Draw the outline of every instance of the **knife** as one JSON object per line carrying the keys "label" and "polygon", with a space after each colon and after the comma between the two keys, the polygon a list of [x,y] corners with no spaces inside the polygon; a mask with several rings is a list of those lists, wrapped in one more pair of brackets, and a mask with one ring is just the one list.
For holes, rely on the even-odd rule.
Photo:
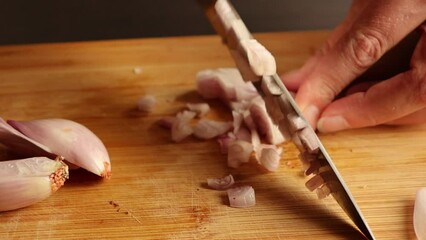
{"label": "knife", "polygon": [[[247,28],[236,10],[228,0],[197,0],[198,4],[202,7],[208,19],[215,30],[222,38],[223,43],[227,46],[241,74],[246,81],[252,81],[265,100],[268,113],[283,135],[291,139],[299,149],[302,162],[307,165],[305,174],[314,176],[305,184],[309,188],[316,188],[319,197],[324,197],[330,193],[366,238],[374,240],[375,238],[350,191],[326,150],[315,132],[307,122],[294,100],[291,94],[287,89],[276,72],[276,68],[272,67],[264,67],[264,69],[254,69],[250,62],[255,60],[250,59],[250,53],[243,43],[246,42],[256,43],[257,42]],[[265,59],[273,59],[272,54]]]}

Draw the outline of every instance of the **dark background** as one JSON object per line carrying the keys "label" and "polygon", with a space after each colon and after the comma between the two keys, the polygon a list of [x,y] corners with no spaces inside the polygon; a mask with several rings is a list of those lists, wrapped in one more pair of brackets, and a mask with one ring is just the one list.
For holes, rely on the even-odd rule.
{"label": "dark background", "polygon": [[[92,40],[109,39],[173,36],[208,34],[213,34],[213,31],[195,0],[44,0],[0,0],[0,44],[15,44],[49,42],[58,42]],[[233,0],[232,2],[249,28],[253,32],[325,29],[331,29],[342,20],[350,4],[350,0]]]}

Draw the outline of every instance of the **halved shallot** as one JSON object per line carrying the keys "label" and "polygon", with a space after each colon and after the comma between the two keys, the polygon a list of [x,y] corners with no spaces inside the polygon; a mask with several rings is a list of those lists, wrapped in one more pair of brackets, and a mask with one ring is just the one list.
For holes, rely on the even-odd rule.
{"label": "halved shallot", "polygon": [[211,178],[207,179],[207,185],[212,188],[216,190],[225,190],[230,188],[235,182],[233,176],[230,174],[226,176],[221,178]]}
{"label": "halved shallot", "polygon": [[227,190],[227,192],[230,204],[231,207],[242,208],[254,206],[256,202],[255,196],[255,192],[252,186],[240,186],[238,187],[232,188]]}
{"label": "halved shallot", "polygon": [[417,190],[416,195],[414,207],[413,219],[413,223],[416,236],[417,236],[418,240],[426,240],[426,188],[421,188]]}
{"label": "halved shallot", "polygon": [[60,160],[55,161],[44,157],[34,157],[25,159],[6,161],[0,162],[0,211],[8,211],[28,206],[41,201],[45,199],[60,188],[68,178],[68,167]]}
{"label": "halved shallot", "polygon": [[84,126],[74,121],[63,119],[40,119],[42,120],[24,121],[17,121],[11,120],[7,121],[11,126],[29,138],[49,148],[50,152],[58,156],[63,156],[65,160],[73,164],[81,167],[102,177],[109,178],[111,174],[111,167],[109,155],[103,143],[94,133]]}

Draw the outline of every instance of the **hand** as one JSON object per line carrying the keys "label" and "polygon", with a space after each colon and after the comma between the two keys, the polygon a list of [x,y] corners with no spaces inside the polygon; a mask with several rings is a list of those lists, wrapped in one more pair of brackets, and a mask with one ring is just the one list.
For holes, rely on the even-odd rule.
{"label": "hand", "polygon": [[[297,91],[296,100],[305,116],[312,126],[322,132],[332,132],[352,128],[357,128],[385,124],[412,124],[426,122],[426,27],[421,25],[426,18],[426,1],[422,0],[355,0],[352,5],[346,18],[333,32],[325,44],[314,56],[310,58],[302,68],[282,76],[283,81],[290,90]],[[353,81],[366,71],[388,51],[416,28],[421,31],[421,35],[410,61],[408,70],[404,71],[376,84],[371,83],[353,86],[348,95],[335,99],[338,94]]]}

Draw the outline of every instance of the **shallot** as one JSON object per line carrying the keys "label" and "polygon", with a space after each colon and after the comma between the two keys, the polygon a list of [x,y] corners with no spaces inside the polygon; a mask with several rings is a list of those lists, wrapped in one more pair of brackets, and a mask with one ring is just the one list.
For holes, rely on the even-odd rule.
{"label": "shallot", "polygon": [[227,192],[230,204],[231,207],[242,208],[254,206],[256,202],[255,197],[255,192],[252,186],[241,186],[239,187],[232,188],[227,190]]}
{"label": "shallot", "polygon": [[416,235],[419,240],[426,240],[426,188],[421,188],[417,190],[414,207],[413,219],[413,223],[415,232]]}
{"label": "shallot", "polygon": [[44,157],[34,157],[25,159],[6,161],[0,162],[0,211],[7,211],[29,206],[45,199],[60,188],[68,178],[68,167],[60,160],[55,161]]}
{"label": "shallot", "polygon": [[65,160],[73,164],[81,167],[89,171],[105,178],[109,178],[111,174],[111,167],[109,155],[103,143],[94,133],[84,126],[74,121],[63,119],[39,119],[41,120],[25,121],[17,121],[11,120],[7,121],[11,126],[29,138],[45,146],[47,146],[50,152],[58,156],[63,156]]}
{"label": "shallot", "polygon": [[230,188],[235,182],[233,176],[230,174],[226,176],[221,178],[211,178],[207,179],[207,185],[212,188],[216,190],[225,190]]}

